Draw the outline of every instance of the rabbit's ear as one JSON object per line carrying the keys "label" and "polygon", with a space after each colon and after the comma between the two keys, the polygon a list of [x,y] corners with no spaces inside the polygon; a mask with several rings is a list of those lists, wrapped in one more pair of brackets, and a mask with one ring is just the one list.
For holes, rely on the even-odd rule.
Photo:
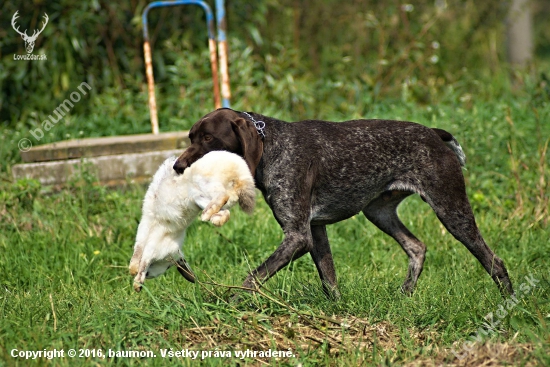
{"label": "rabbit's ear", "polygon": [[177,263],[177,269],[180,274],[187,280],[192,283],[195,283],[195,276],[185,259],[181,258],[183,259],[178,260]]}
{"label": "rabbit's ear", "polygon": [[135,276],[138,272],[148,235],[149,235],[149,219],[145,215],[139,223],[136,237],[136,241],[134,247],[134,252],[130,262],[129,269],[130,275]]}
{"label": "rabbit's ear", "polygon": [[140,268],[137,274],[134,279],[133,285],[134,289],[136,292],[140,292],[146,278],[147,272],[149,266],[144,264],[140,264]]}
{"label": "rabbit's ear", "polygon": [[129,269],[130,275],[134,276],[137,275],[139,269],[139,265],[141,261],[143,251],[143,247],[140,247],[135,250],[130,262]]}

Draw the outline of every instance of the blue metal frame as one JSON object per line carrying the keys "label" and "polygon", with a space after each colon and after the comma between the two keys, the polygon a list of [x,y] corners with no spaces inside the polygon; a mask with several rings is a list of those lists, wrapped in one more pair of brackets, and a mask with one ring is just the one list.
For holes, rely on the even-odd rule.
{"label": "blue metal frame", "polygon": [[[150,114],[153,134],[158,134],[159,129],[155,94],[153,70],[152,65],[152,55],[149,37],[147,16],[150,10],[162,7],[188,5],[198,5],[203,9],[206,15],[206,19],[208,35],[208,42],[213,83],[214,104],[216,108],[222,107],[229,107],[229,98],[230,94],[227,61],[227,43],[225,40],[225,13],[223,0],[215,0],[218,7],[217,17],[219,26],[219,37],[224,40],[220,45],[220,57],[223,61],[222,74],[222,92],[220,95],[220,88],[218,76],[218,60],[214,21],[214,17],[210,6],[205,2],[201,0],[175,0],[173,1],[157,1],[149,3],[145,8],[142,15],[142,19],[144,42],[144,50],[146,71],[148,86]],[[221,100],[223,94],[223,105]]]}
{"label": "blue metal frame", "polygon": [[197,5],[203,8],[205,12],[209,39],[215,40],[214,17],[211,9],[209,5],[203,1],[197,0],[175,0],[173,1],[158,1],[150,3],[146,7],[143,12],[142,17],[144,40],[149,41],[147,16],[149,11],[154,8],[161,7],[183,5]]}
{"label": "blue metal frame", "polygon": [[229,108],[230,106],[230,89],[229,82],[228,59],[228,50],[226,32],[226,17],[224,0],[216,0],[216,18],[218,34],[218,46],[220,65],[222,84],[222,106]]}

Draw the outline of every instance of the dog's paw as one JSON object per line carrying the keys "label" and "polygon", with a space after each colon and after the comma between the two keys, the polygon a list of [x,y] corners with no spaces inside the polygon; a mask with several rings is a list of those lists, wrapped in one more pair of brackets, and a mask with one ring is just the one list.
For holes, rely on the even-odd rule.
{"label": "dog's paw", "polygon": [[230,218],[230,212],[227,210],[223,210],[211,216],[210,221],[213,225],[218,226],[218,227],[224,225]]}

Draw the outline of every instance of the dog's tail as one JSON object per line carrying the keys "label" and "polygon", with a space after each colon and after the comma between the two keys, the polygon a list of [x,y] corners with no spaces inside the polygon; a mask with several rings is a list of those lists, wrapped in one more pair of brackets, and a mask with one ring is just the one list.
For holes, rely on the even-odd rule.
{"label": "dog's tail", "polygon": [[237,188],[238,200],[239,205],[245,213],[250,214],[253,212],[255,205],[256,193],[255,186],[253,180],[240,181]]}
{"label": "dog's tail", "polygon": [[433,129],[448,147],[454,152],[458,159],[462,167],[466,167],[466,156],[461,146],[452,134],[444,130],[436,128]]}

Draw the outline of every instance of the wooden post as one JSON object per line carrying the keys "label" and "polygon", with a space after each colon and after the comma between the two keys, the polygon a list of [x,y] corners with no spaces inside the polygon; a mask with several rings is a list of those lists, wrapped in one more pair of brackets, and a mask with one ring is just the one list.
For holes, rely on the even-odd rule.
{"label": "wooden post", "polygon": [[149,104],[152,133],[156,135],[159,133],[158,120],[156,101],[155,94],[154,80],[152,64],[152,59],[150,45],[148,39],[144,43],[144,50],[146,69],[146,73],[148,85],[148,90]]}
{"label": "wooden post", "polygon": [[532,19],[531,0],[512,0],[507,19],[507,36],[508,60],[513,65],[523,67],[527,65],[533,58],[533,40]]}

